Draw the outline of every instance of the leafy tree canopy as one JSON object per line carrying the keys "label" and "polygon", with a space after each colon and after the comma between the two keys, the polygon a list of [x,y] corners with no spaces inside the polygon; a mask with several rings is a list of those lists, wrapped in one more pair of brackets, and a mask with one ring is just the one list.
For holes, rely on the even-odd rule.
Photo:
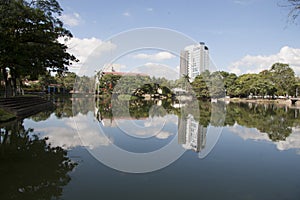
{"label": "leafy tree canopy", "polygon": [[[60,73],[68,70],[67,66],[71,64],[73,61],[77,61],[75,57],[67,52],[67,45],[59,43],[57,39],[61,37],[68,38],[72,37],[71,32],[63,27],[63,23],[59,18],[62,12],[62,9],[56,0],[35,0],[30,1],[20,0],[1,0],[0,5],[0,68],[4,78],[6,87],[6,96],[15,95],[16,91],[16,79],[29,75],[37,79],[39,75],[45,74],[48,70]],[[10,87],[12,91],[8,91]]]}

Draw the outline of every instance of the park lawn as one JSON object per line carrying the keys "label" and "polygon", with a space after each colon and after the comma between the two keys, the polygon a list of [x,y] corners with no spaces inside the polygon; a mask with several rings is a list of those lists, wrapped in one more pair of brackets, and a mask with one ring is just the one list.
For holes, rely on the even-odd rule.
{"label": "park lawn", "polygon": [[0,108],[0,122],[4,122],[15,118],[16,116]]}

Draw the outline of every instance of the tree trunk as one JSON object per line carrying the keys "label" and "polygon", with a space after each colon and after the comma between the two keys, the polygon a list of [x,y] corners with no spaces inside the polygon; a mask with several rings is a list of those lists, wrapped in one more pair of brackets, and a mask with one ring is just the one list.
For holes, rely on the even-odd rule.
{"label": "tree trunk", "polygon": [[2,70],[3,76],[5,87],[4,97],[8,97],[12,96],[11,83],[10,79],[9,81],[10,77],[9,79],[8,76],[6,69],[4,69]]}
{"label": "tree trunk", "polygon": [[12,92],[12,96],[16,96],[17,88],[16,80],[16,76],[15,73],[12,72],[11,75],[11,84]]}

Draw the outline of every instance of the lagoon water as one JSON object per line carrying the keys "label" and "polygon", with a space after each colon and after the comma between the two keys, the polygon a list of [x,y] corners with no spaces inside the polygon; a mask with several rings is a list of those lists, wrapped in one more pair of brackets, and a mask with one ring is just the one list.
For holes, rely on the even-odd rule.
{"label": "lagoon water", "polygon": [[[300,199],[300,109],[295,107],[250,104],[197,102],[197,110],[192,103],[178,104],[168,101],[148,101],[134,100],[130,101],[96,100],[92,98],[61,98],[52,99],[57,105],[56,109],[42,112],[22,120],[1,124],[0,199],[157,199],[264,199]],[[156,157],[132,161],[126,152],[136,155],[146,155],[156,152]],[[124,153],[119,155],[106,153],[113,152],[115,146]],[[161,150],[172,145],[168,153],[163,154]]]}

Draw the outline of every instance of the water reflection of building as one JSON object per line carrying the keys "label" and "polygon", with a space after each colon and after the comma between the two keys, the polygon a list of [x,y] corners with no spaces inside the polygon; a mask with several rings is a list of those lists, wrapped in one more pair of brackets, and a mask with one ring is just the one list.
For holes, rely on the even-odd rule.
{"label": "water reflection of building", "polygon": [[182,146],[186,149],[191,149],[197,152],[201,152],[200,151],[205,148],[207,128],[201,125],[198,121],[194,119],[193,115],[189,114],[186,118],[179,118],[179,120],[178,127],[179,125],[178,134],[178,143],[183,145]]}

